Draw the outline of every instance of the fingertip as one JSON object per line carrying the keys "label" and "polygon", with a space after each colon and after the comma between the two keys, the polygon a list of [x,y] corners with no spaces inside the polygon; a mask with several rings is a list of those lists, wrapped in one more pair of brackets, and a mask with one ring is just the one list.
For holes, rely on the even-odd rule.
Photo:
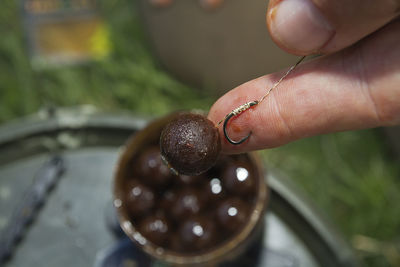
{"label": "fingertip", "polygon": [[267,12],[266,19],[268,29],[273,40],[280,48],[290,53],[299,55],[320,54],[329,54],[343,49],[352,45],[378,30],[397,18],[399,14],[399,5],[398,1],[380,1],[372,0],[354,1],[340,0],[330,1],[308,0],[271,0]]}
{"label": "fingertip", "polygon": [[245,103],[257,100],[265,93],[265,89],[268,84],[272,84],[271,77],[269,76],[261,76],[261,77],[254,79],[242,84],[231,90],[226,93],[215,102],[210,109],[208,114],[208,118],[216,124],[223,119],[228,114],[234,109]]}
{"label": "fingertip", "polygon": [[233,110],[241,106],[246,103],[255,101],[260,99],[268,86],[272,85],[272,81],[270,76],[262,76],[239,86],[228,92],[216,101],[210,109],[208,117],[218,128],[221,139],[222,151],[225,153],[241,153],[257,149],[263,144],[258,141],[259,131],[254,127],[259,119],[260,115],[260,110],[258,109],[258,105],[253,106],[238,115],[231,118],[227,124],[227,132],[229,137],[234,141],[238,141],[244,138],[251,132],[253,132],[248,139],[242,143],[237,145],[230,143],[224,135],[223,127],[226,116]]}
{"label": "fingertip", "polygon": [[276,44],[282,49],[292,54],[301,55],[306,55],[318,53],[333,37],[336,32],[328,20],[310,0],[286,0],[284,1],[271,1],[267,11],[266,18],[267,27],[271,37]]}

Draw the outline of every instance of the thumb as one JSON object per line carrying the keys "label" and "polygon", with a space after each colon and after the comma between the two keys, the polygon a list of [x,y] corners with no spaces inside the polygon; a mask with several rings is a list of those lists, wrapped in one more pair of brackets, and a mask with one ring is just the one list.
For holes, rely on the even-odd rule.
{"label": "thumb", "polygon": [[351,45],[380,28],[392,20],[400,14],[400,1],[398,0],[327,0],[271,0],[267,12],[267,23],[272,39],[283,49],[290,53],[301,55],[335,52]]}

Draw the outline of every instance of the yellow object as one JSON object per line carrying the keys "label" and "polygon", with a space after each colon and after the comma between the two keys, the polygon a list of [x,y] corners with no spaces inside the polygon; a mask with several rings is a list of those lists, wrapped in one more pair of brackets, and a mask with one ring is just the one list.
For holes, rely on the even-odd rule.
{"label": "yellow object", "polygon": [[96,16],[80,19],[68,19],[68,20],[45,22],[38,25],[37,41],[36,47],[40,56],[48,59],[48,61],[80,61],[95,58],[97,59],[105,57],[110,51],[110,47],[109,36],[107,28],[103,21]]}

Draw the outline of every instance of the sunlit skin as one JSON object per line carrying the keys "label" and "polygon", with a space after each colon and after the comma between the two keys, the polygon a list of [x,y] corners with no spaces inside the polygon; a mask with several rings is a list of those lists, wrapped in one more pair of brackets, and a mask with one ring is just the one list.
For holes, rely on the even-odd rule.
{"label": "sunlit skin", "polygon": [[224,0],[201,0],[199,1],[202,7],[206,9],[213,10],[211,9],[215,9],[219,7],[223,4]]}
{"label": "sunlit skin", "polygon": [[[297,44],[303,51],[280,41],[288,37],[278,31],[273,27],[277,1],[282,3],[289,0],[271,1],[267,14],[267,21],[271,36],[282,49],[300,56],[319,52],[327,55],[301,64],[263,102],[230,121],[230,136],[235,140],[239,140],[251,131],[252,136],[241,145],[232,145],[223,139],[222,150],[227,153],[235,153],[279,146],[301,138],[333,132],[400,124],[400,19],[396,19],[400,11],[400,1],[362,1],[361,5],[359,0],[347,1],[315,0],[316,6],[329,21],[332,34],[320,49],[304,50],[308,45]],[[241,85],[222,96],[211,108],[208,118],[216,124],[232,110],[247,102],[258,99],[283,75],[284,71],[266,75]],[[345,5],[347,10],[344,16],[339,15]],[[219,127],[220,135],[223,136],[222,127]],[[240,133],[234,129],[244,129]],[[312,0],[303,0],[301,2],[310,2]],[[357,13],[354,17],[349,12]]]}

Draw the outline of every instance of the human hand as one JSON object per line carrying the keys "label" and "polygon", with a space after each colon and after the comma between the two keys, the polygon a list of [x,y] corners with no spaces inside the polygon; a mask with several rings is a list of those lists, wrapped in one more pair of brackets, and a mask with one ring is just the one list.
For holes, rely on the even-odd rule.
{"label": "human hand", "polygon": [[[223,137],[222,148],[227,154],[274,147],[302,138],[325,133],[400,124],[400,18],[400,0],[271,0],[267,12],[267,25],[273,40],[283,49],[296,55],[324,54],[326,55],[298,66],[263,102],[230,121],[228,129],[233,140],[238,140],[252,132],[251,137],[241,145],[231,145]],[[247,102],[260,99],[283,74],[283,72],[266,75],[241,85],[222,96],[211,108],[208,117],[216,124],[233,109]]]}

